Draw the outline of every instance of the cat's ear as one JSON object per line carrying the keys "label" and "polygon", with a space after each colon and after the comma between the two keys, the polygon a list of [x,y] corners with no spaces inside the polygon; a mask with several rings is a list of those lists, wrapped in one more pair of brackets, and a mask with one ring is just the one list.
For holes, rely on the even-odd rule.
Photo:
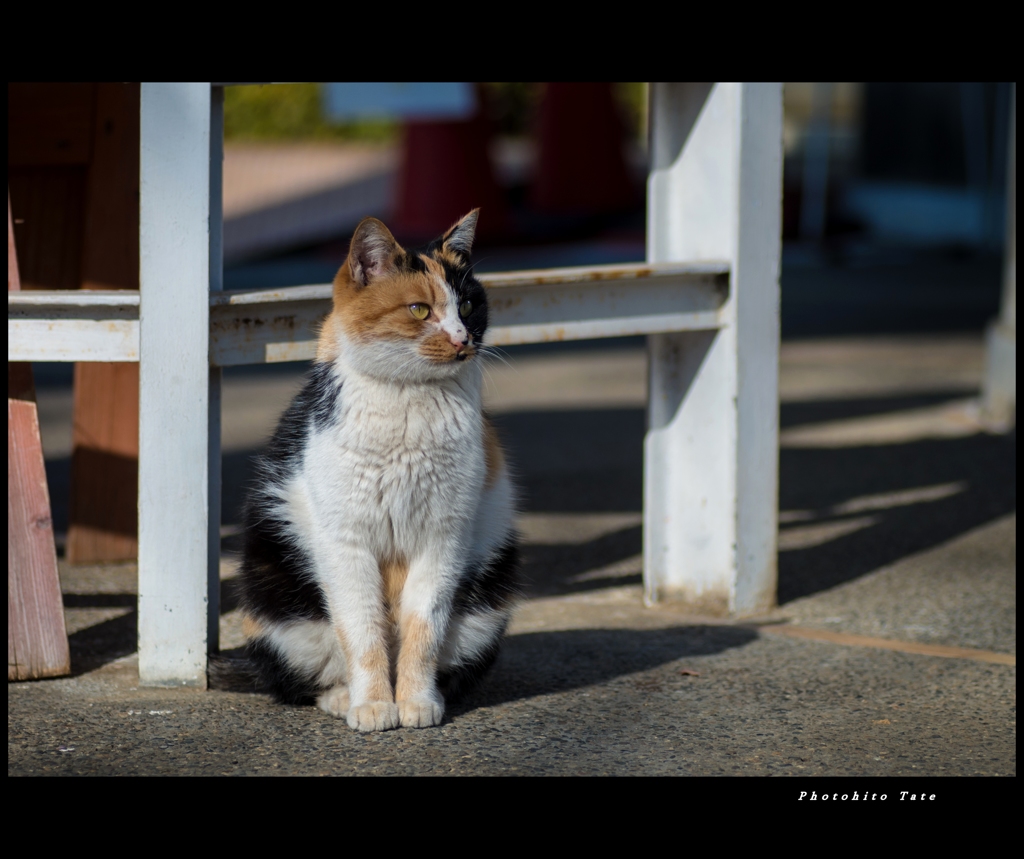
{"label": "cat's ear", "polygon": [[390,274],[396,270],[395,260],[403,251],[385,225],[375,218],[365,218],[356,229],[351,242],[347,264],[353,281],[359,286],[365,286]]}
{"label": "cat's ear", "polygon": [[478,207],[466,215],[446,232],[442,240],[443,247],[468,259],[470,255],[480,211]]}

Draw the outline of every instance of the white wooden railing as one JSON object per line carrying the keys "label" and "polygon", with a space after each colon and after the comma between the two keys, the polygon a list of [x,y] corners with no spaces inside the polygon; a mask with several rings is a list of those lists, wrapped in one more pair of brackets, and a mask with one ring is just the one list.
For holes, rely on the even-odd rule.
{"label": "white wooden railing", "polygon": [[[495,346],[719,328],[728,295],[728,262],[627,264],[478,275],[487,289],[491,320],[486,341]],[[59,291],[22,291],[9,296],[9,355],[25,361],[139,361],[139,291]],[[257,290],[222,291],[210,294],[210,364],[221,367],[313,359],[316,347],[315,328],[331,308],[331,284]]]}
{"label": "white wooden railing", "polygon": [[[775,600],[778,457],[778,374],[782,127],[781,84],[652,84],[647,263],[483,275],[493,316],[488,341],[496,345],[648,334],[650,378],[644,483],[644,579],[646,600],[679,599],[705,612],[743,614],[768,608]],[[9,294],[8,361],[140,361],[139,560],[139,681],[149,685],[205,685],[208,652],[219,646],[220,374],[223,366],[311,359],[315,348],[313,326],[329,310],[330,284],[252,291],[222,291],[221,249],[222,87],[205,84],[142,84],[141,117],[140,291],[25,292]]]}

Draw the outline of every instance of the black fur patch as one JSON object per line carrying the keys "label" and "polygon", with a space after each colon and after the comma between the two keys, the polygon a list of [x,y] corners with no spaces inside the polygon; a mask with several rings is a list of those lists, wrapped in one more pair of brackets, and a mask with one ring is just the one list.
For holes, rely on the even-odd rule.
{"label": "black fur patch", "polygon": [[268,643],[258,638],[247,643],[246,652],[264,690],[270,693],[280,703],[299,706],[307,706],[315,703],[315,698],[320,690],[311,683],[310,679],[297,672],[286,663]]}
{"label": "black fur patch", "polygon": [[400,271],[422,273],[426,273],[426,266],[424,262],[420,257],[418,252],[413,251],[406,253],[395,260],[396,265]]}
{"label": "black fur patch", "polygon": [[298,470],[311,427],[324,427],[332,421],[342,389],[328,364],[315,364],[305,385],[282,417],[273,438],[257,461],[258,484],[252,489],[244,513],[245,538],[240,577],[243,607],[255,618],[280,621],[296,618],[327,620],[326,597],[312,576],[312,559],[288,532],[288,524],[276,515],[277,503],[268,489],[281,484]]}
{"label": "black fur patch", "polygon": [[[312,577],[312,559],[285,531],[286,523],[267,516],[258,522],[248,521],[246,530],[244,556],[240,572],[242,606],[254,618],[280,622],[293,619],[328,620],[326,600],[322,590]],[[251,507],[247,518],[256,518]]]}
{"label": "black fur patch", "polygon": [[395,262],[401,270],[423,273],[427,268],[419,254],[430,257],[443,268],[446,282],[451,286],[456,296],[458,306],[465,300],[472,301],[473,309],[469,316],[463,320],[475,343],[482,343],[489,323],[486,290],[474,276],[468,258],[462,264],[454,265],[443,256],[439,255],[444,243],[443,237],[439,237],[423,248],[407,252]]}
{"label": "black fur patch", "polygon": [[248,693],[265,693],[269,690],[264,687],[255,665],[247,653],[237,650],[210,654],[207,672],[209,689],[222,691]]}
{"label": "black fur patch", "polygon": [[497,658],[500,647],[500,635],[492,645],[475,661],[454,667],[441,670],[438,675],[438,688],[447,703],[452,703],[464,696],[478,685]]}
{"label": "black fur patch", "polygon": [[457,305],[468,299],[474,305],[471,313],[462,320],[476,343],[482,342],[489,323],[489,317],[486,290],[474,276],[470,265],[453,266],[443,258],[437,258],[445,272],[445,279],[452,287],[457,298]]}
{"label": "black fur patch", "polygon": [[332,422],[341,392],[341,384],[334,375],[332,363],[315,363],[312,368],[305,385],[282,418],[280,424],[284,425],[296,419],[304,423],[307,415],[312,416],[315,425],[319,430]]}
{"label": "black fur patch", "polygon": [[453,609],[456,614],[466,614],[482,610],[501,610],[509,607],[519,594],[520,590],[519,571],[519,556],[518,541],[510,538],[484,566],[467,574],[460,583],[454,596]]}

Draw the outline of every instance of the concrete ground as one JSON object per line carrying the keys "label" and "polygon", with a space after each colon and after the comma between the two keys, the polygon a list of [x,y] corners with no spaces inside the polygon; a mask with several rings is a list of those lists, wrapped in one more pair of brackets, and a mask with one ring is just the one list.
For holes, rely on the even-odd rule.
{"label": "concrete ground", "polygon": [[[482,687],[435,728],[362,735],[315,709],[282,707],[255,693],[138,688],[134,566],[61,567],[74,676],[8,686],[9,775],[136,775],[693,775],[934,776],[1015,774],[1015,435],[988,434],[976,423],[975,402],[983,364],[980,334],[822,338],[785,342],[782,351],[779,609],[737,622],[691,616],[673,606],[643,607],[641,599],[641,481],[645,356],[634,341],[509,351],[488,373],[487,397],[520,478],[528,591],[497,664]],[[224,541],[221,638],[225,650],[242,644],[233,580],[239,507],[250,459],[297,385],[301,367],[227,372],[224,390]],[[70,393],[41,385],[39,399],[47,455],[58,461],[70,446]],[[917,781],[887,782],[914,790]]]}

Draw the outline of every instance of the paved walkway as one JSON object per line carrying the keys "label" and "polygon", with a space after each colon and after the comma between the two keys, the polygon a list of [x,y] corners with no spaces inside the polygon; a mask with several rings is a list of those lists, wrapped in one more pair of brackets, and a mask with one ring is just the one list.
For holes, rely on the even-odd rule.
{"label": "paved walkway", "polygon": [[[279,707],[260,695],[138,688],[135,643],[135,568],[130,565],[62,569],[75,676],[9,686],[9,774],[110,774],[803,775],[820,776],[1015,775],[1015,436],[987,435],[974,421],[973,402],[981,372],[981,336],[952,336],[843,338],[785,343],[782,351],[780,607],[766,616],[737,622],[689,616],[670,606],[642,607],[640,579],[641,440],[643,435],[644,355],[630,344],[593,350],[546,348],[516,351],[489,371],[488,398],[521,478],[529,591],[500,658],[484,686],[438,728],[362,735],[314,709]],[[222,640],[225,649],[241,643],[232,578],[238,502],[250,455],[294,389],[297,371],[227,374],[224,393],[225,533]],[[58,448],[70,413],[58,390],[43,389],[40,403],[48,451]]]}

